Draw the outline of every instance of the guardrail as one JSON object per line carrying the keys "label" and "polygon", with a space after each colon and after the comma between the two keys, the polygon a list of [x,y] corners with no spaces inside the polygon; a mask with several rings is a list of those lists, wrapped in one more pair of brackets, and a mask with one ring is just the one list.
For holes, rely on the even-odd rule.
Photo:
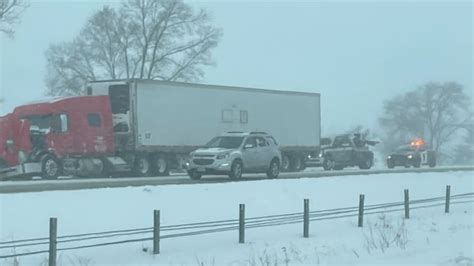
{"label": "guardrail", "polygon": [[[140,228],[89,233],[57,236],[57,218],[50,218],[50,236],[46,237],[16,240],[0,242],[0,260],[5,259],[49,253],[49,266],[56,266],[57,252],[72,250],[139,242],[153,241],[153,254],[160,254],[160,240],[174,238],[231,231],[238,231],[238,236],[239,243],[245,243],[245,230],[259,228],[303,223],[303,237],[309,237],[309,228],[310,222],[338,219],[352,217],[357,217],[358,227],[362,227],[364,216],[378,214],[404,211],[404,219],[409,219],[411,210],[444,206],[444,213],[450,212],[450,205],[470,203],[474,202],[474,192],[455,195],[451,195],[451,186],[446,186],[446,196],[414,200],[410,200],[408,190],[404,190],[404,201],[369,205],[364,205],[365,195],[360,194],[358,206],[310,211],[308,198],[304,200],[303,212],[282,214],[245,218],[245,204],[239,204],[239,219],[232,219],[161,226],[159,209],[153,211],[153,227]],[[17,252],[18,250],[35,247],[34,251]],[[3,250],[13,250],[14,252],[1,254]],[[97,242],[106,239],[106,242]]]}

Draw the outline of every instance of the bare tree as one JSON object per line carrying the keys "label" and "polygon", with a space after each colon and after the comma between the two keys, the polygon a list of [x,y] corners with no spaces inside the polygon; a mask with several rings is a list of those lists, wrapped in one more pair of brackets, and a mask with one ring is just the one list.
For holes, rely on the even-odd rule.
{"label": "bare tree", "polygon": [[50,95],[79,94],[87,81],[102,79],[132,79],[130,78],[190,81],[196,81],[203,77],[203,66],[212,64],[211,51],[216,46],[221,35],[221,30],[212,26],[210,17],[205,10],[195,10],[181,0],[173,1],[157,0],[130,0],[117,9],[107,6],[93,15],[87,22],[80,34],[71,42],[51,45],[46,54],[48,65],[47,85]]}
{"label": "bare tree", "polygon": [[454,82],[440,83],[435,83],[431,82],[419,87],[416,89],[386,102],[384,106],[384,113],[379,121],[387,136],[386,144],[389,148],[416,137],[424,138],[428,145],[436,151],[440,151],[443,146],[448,143],[458,130],[465,128],[466,124],[470,119],[471,113],[469,109],[470,105],[470,99],[468,95],[464,93],[463,88],[460,84]]}
{"label": "bare tree", "polygon": [[0,31],[6,34],[10,37],[12,37],[14,33],[13,26],[19,22],[19,16],[24,10],[27,6],[26,2],[22,0],[0,0]]}

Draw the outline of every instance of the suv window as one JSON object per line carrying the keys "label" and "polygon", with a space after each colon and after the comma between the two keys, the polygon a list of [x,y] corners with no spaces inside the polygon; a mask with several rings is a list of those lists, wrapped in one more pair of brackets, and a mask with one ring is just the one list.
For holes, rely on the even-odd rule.
{"label": "suv window", "polygon": [[256,137],[256,143],[258,147],[264,147],[269,146],[266,140],[262,137]]}
{"label": "suv window", "polygon": [[248,144],[252,145],[253,148],[258,146],[257,145],[256,137],[250,137],[248,138],[247,139],[245,143],[245,146],[250,145]]}
{"label": "suv window", "polygon": [[278,144],[279,143],[275,140],[276,139],[271,136],[267,136],[266,139],[267,137],[268,144],[271,144],[272,143],[277,146]]}

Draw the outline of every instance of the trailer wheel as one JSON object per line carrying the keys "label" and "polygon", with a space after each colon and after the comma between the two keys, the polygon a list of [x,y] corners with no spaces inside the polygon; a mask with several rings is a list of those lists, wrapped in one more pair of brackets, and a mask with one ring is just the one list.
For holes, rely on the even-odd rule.
{"label": "trailer wheel", "polygon": [[288,155],[283,154],[282,156],[281,169],[282,172],[288,172],[290,169],[290,159]]}
{"label": "trailer wheel", "polygon": [[159,176],[169,176],[169,162],[165,156],[159,155],[155,157],[153,166],[154,168],[154,172]]}
{"label": "trailer wheel", "polygon": [[139,176],[149,176],[151,173],[151,165],[148,156],[137,156],[135,160],[134,167],[134,172]]}
{"label": "trailer wheel", "polygon": [[301,170],[302,168],[302,160],[300,156],[295,155],[290,158],[290,171],[295,172],[297,172]]}
{"label": "trailer wheel", "polygon": [[243,165],[241,161],[239,160],[237,160],[233,162],[231,168],[229,175],[229,178],[235,180],[235,179],[239,179],[242,177],[243,171]]}
{"label": "trailer wheel", "polygon": [[45,154],[41,159],[41,174],[43,178],[48,179],[57,179],[62,172],[62,166],[58,159],[54,156],[50,154]]}

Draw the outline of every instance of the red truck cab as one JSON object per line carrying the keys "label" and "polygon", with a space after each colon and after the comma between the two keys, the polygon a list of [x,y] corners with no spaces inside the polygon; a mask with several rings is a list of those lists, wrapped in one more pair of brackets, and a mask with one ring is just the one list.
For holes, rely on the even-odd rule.
{"label": "red truck cab", "polygon": [[111,110],[108,96],[81,96],[77,97],[61,98],[24,105],[16,108],[14,112],[0,119],[0,177],[29,174],[39,174],[47,178],[55,178],[62,173],[81,174],[88,174],[92,171],[103,172],[108,163],[107,158],[114,157],[115,149]]}

